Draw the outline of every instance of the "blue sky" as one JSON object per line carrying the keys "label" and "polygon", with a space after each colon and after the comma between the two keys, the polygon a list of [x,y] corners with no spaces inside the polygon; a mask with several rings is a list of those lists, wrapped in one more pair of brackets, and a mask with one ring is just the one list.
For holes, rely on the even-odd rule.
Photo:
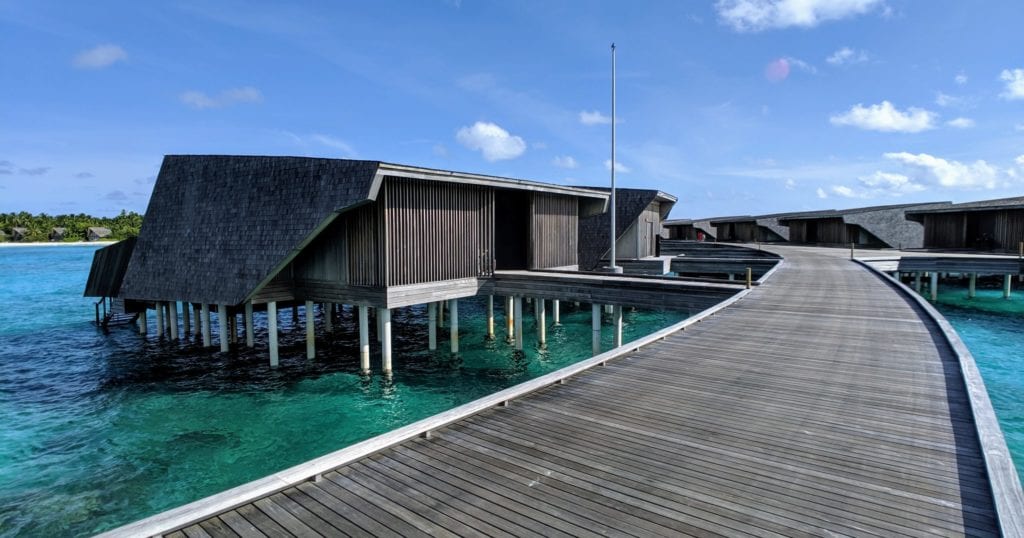
{"label": "blue sky", "polygon": [[580,185],[607,184],[610,135],[610,42],[618,45],[618,181],[621,186],[658,188],[680,197],[672,217],[718,216],[940,200],[964,201],[1024,194],[1024,6],[1017,0],[983,2],[886,0],[735,0],[623,2],[426,0],[403,2],[43,2],[0,1],[0,211],[116,213],[122,209],[144,211],[163,154],[254,154],[350,157]]}

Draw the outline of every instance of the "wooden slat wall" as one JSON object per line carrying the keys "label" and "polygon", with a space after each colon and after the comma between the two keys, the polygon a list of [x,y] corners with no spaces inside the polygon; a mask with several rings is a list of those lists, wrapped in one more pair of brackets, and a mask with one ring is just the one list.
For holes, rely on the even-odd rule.
{"label": "wooden slat wall", "polygon": [[578,200],[574,197],[534,193],[531,206],[531,253],[530,268],[537,269],[566,266],[578,264],[577,250],[578,236]]}
{"label": "wooden slat wall", "polygon": [[924,214],[924,227],[925,233],[924,248],[964,248],[964,213],[944,213],[942,214]]}
{"label": "wooden slat wall", "polygon": [[491,276],[494,269],[494,189],[471,185],[411,180],[387,177],[384,184],[387,200],[386,207],[387,253],[387,286],[394,286],[466,278]]}
{"label": "wooden slat wall", "polygon": [[[1024,210],[1001,210],[988,212],[972,213],[968,214],[968,219],[974,218],[978,220],[978,230],[988,234],[994,240],[993,248],[998,249],[1016,251],[1020,241],[1024,240]],[[969,244],[974,238],[968,237]]]}
{"label": "wooden slat wall", "polygon": [[294,263],[293,275],[297,281],[310,280],[324,280],[342,283],[347,283],[349,279],[348,272],[348,257],[347,230],[349,218],[343,216],[338,218],[325,230],[297,258]]}
{"label": "wooden slat wall", "polygon": [[807,225],[806,221],[798,220],[788,222],[790,241],[796,243],[807,243]]}
{"label": "wooden slat wall", "polygon": [[387,195],[386,190],[378,196],[377,202],[357,209],[346,216],[346,238],[348,246],[348,266],[349,284],[363,286],[382,287],[385,281],[383,273],[385,252],[384,247],[384,233],[383,218]]}
{"label": "wooden slat wall", "polygon": [[660,208],[660,203],[656,201],[650,204],[641,214],[638,220],[637,252],[637,257],[655,256],[655,249],[654,237],[659,234],[661,229]]}
{"label": "wooden slat wall", "polygon": [[817,223],[818,228],[817,232],[818,236],[817,242],[827,244],[845,244],[850,242],[847,232],[846,223],[840,218],[829,218],[827,219],[818,219]]}

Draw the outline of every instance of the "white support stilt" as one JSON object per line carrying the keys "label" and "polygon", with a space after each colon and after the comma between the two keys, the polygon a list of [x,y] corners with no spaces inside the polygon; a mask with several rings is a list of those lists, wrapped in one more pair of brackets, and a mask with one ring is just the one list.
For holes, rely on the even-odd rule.
{"label": "white support stilt", "polygon": [[445,325],[445,312],[446,302],[441,300],[438,304],[438,308],[439,312],[438,311],[439,326],[444,329]]}
{"label": "white support stilt", "polygon": [[931,272],[930,277],[930,294],[932,302],[937,301],[938,292],[939,272]]}
{"label": "white support stilt", "polygon": [[613,311],[613,322],[615,347],[620,347],[623,343],[623,309],[621,305],[615,305]]}
{"label": "white support stilt", "polygon": [[170,334],[172,340],[178,340],[178,301],[173,300],[167,303],[167,306],[169,310],[169,314],[167,317],[168,325],[171,329]]}
{"label": "white support stilt", "polygon": [[1011,296],[1011,292],[1012,274],[1005,274],[1003,291],[1003,295],[1004,299],[1009,299]]}
{"label": "white support stilt", "polygon": [[553,325],[556,326],[560,325],[560,301],[556,299],[552,301],[553,321]]}
{"label": "white support stilt", "polygon": [[161,339],[164,335],[164,317],[163,302],[156,302],[155,305],[156,315],[156,319],[157,337]]}
{"label": "white support stilt", "polygon": [[381,308],[378,312],[378,317],[381,327],[381,341],[382,363],[382,370],[385,375],[391,375],[392,371],[392,357],[391,334],[391,313],[389,309],[385,308]]}
{"label": "white support stilt", "polygon": [[244,304],[245,306],[244,320],[246,337],[246,345],[250,348],[254,347],[254,338],[253,315],[253,306],[250,300]]}
{"label": "white support stilt", "polygon": [[507,340],[510,342],[514,340],[514,314],[513,297],[510,296],[505,298],[505,308],[507,331]]}
{"label": "white support stilt", "polygon": [[976,289],[977,273],[970,273],[969,278],[968,298],[976,298]]}
{"label": "white support stilt", "polygon": [[458,305],[458,299],[452,299],[449,301],[450,313],[450,330],[451,352],[456,355],[459,351],[459,328]]}
{"label": "white support stilt", "polygon": [[193,316],[195,320],[194,327],[193,326],[194,334],[194,338],[199,339],[202,333],[201,324],[201,307],[197,304],[193,306]]}
{"label": "white support stilt", "polygon": [[523,334],[522,311],[522,297],[516,296],[513,300],[514,337],[515,349],[519,351],[523,351]]}
{"label": "white support stilt", "polygon": [[139,334],[144,336],[147,335],[148,330],[147,309],[143,309],[140,314],[139,319],[138,317]]}
{"label": "white support stilt", "polygon": [[163,335],[164,335],[169,337],[170,331],[169,312],[169,308],[167,302],[162,302],[161,304],[163,327]]}
{"label": "white support stilt", "polygon": [[190,304],[186,302],[182,302],[182,327],[181,336],[183,339],[188,337],[190,333],[191,322],[190,315]]}
{"label": "white support stilt", "polygon": [[537,316],[536,318],[538,334],[538,342],[540,346],[546,346],[546,314],[545,310],[546,302],[543,298],[538,298],[534,300],[537,307]]}
{"label": "white support stilt", "polygon": [[592,351],[595,356],[600,353],[601,327],[601,320],[602,316],[601,309],[601,305],[593,304],[592,307]]}
{"label": "white support stilt", "polygon": [[238,344],[237,318],[237,314],[235,313],[230,314],[228,319],[229,323],[228,324],[230,336],[230,344]]}
{"label": "white support stilt", "polygon": [[729,275],[728,273],[728,280],[731,281],[735,281],[735,274],[730,273]]}
{"label": "white support stilt", "polygon": [[437,302],[432,302],[428,304],[428,349],[433,352],[437,347]]}
{"label": "white support stilt", "polygon": [[370,374],[370,356],[369,345],[368,322],[368,306],[358,306],[359,330],[360,362],[361,373],[366,374]]}
{"label": "white support stilt", "polygon": [[227,309],[226,305],[220,304],[218,308],[219,335],[220,349],[223,353],[229,351],[229,334]]}
{"label": "white support stilt", "polygon": [[306,342],[306,351],[307,359],[315,359],[315,318],[314,305],[312,301],[305,301],[305,306],[304,310],[305,316]]}
{"label": "white support stilt", "polygon": [[329,332],[333,330],[333,303],[325,303],[323,308],[322,313],[324,320],[324,329]]}
{"label": "white support stilt", "polygon": [[278,339],[278,315],[276,302],[267,302],[267,317],[268,333],[269,355],[269,363],[272,368],[279,366]]}
{"label": "white support stilt", "polygon": [[487,339],[494,339],[494,295],[488,295],[487,306]]}
{"label": "white support stilt", "polygon": [[[382,323],[382,318],[380,314],[382,309],[377,308],[375,317],[376,327],[376,338],[378,343],[382,343],[382,334],[383,330]],[[389,313],[389,320],[390,318],[390,311]]]}
{"label": "white support stilt", "polygon": [[613,313],[613,306],[611,305],[605,305],[604,308],[604,313],[610,315]]}
{"label": "white support stilt", "polygon": [[212,345],[211,332],[211,323],[209,305],[205,303],[201,305],[201,330],[203,345],[203,347],[209,347]]}
{"label": "white support stilt", "polygon": [[919,295],[922,291],[922,272],[918,271],[914,273],[914,288]]}

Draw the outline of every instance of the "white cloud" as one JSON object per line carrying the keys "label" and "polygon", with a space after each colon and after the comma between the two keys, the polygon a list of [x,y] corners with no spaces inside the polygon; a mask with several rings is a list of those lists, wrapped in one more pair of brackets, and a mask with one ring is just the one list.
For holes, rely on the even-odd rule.
{"label": "white cloud", "polygon": [[81,69],[99,69],[107,67],[119,61],[123,61],[127,59],[127,54],[125,50],[119,46],[111,44],[101,44],[93,48],[82,51],[76,55],[72,62],[74,67]]}
{"label": "white cloud", "polygon": [[964,103],[964,98],[946,94],[940,91],[936,96],[935,103],[939,106],[943,107],[960,106]]}
{"label": "white cloud", "polygon": [[962,86],[967,84],[969,79],[967,75],[962,71],[954,77],[954,82],[958,85]]}
{"label": "white cloud", "polygon": [[1004,184],[1001,171],[983,160],[978,160],[973,163],[967,164],[956,161],[950,161],[927,154],[913,154],[906,152],[884,153],[884,157],[903,164],[917,174],[919,180],[926,180],[944,187],[954,188],[975,189],[980,188],[993,189]]}
{"label": "white cloud", "polygon": [[594,125],[611,124],[611,118],[602,114],[601,112],[594,110],[596,111],[581,111],[579,114],[579,121],[584,125]]}
{"label": "white cloud", "polygon": [[1024,155],[1019,155],[1021,156],[1016,157],[1015,162],[1016,164],[1020,166],[1024,166]]}
{"label": "white cloud", "polygon": [[971,128],[975,126],[975,121],[972,119],[964,117],[959,117],[954,119],[947,122],[948,126],[960,129],[964,129]]}
{"label": "white cloud", "polygon": [[791,66],[795,67],[800,70],[806,72],[813,74],[817,74],[817,68],[807,62],[795,57],[788,56],[784,58]]}
{"label": "white cloud", "polygon": [[[616,160],[615,167],[615,171],[619,173],[630,173],[631,169],[622,163]],[[611,171],[611,160],[607,158],[604,162],[605,169]]]}
{"label": "white cloud", "polygon": [[999,96],[1008,100],[1024,99],[1024,69],[1007,70],[1002,71],[999,78],[1006,83],[1005,90]]}
{"label": "white cloud", "polygon": [[831,189],[835,194],[849,198],[873,198],[883,196],[897,196],[924,191],[927,188],[906,175],[877,171],[872,174],[857,178],[862,188],[856,189],[845,186],[835,186]]}
{"label": "white cloud", "polygon": [[557,156],[553,159],[552,164],[557,167],[570,169],[574,169],[578,167],[577,161],[571,156]]}
{"label": "white cloud", "polygon": [[737,31],[759,31],[767,29],[784,28],[793,26],[807,28],[816,26],[823,22],[845,18],[866,13],[884,4],[883,0],[717,0],[714,6],[722,22]]}
{"label": "white cloud", "polygon": [[472,150],[480,150],[487,161],[495,161],[515,158],[523,154],[526,149],[526,144],[521,137],[512,135],[507,131],[494,123],[486,122],[477,122],[470,126],[465,126],[459,129],[456,134],[456,140],[464,146]]}
{"label": "white cloud", "polygon": [[828,196],[827,194],[823,189],[819,187],[816,191],[817,196],[821,199],[825,199],[829,197]]}
{"label": "white cloud", "polygon": [[833,193],[845,197],[851,197],[849,198],[859,197],[851,188],[844,186],[833,186],[831,189]]}
{"label": "white cloud", "polygon": [[314,141],[322,145],[336,149],[341,151],[342,155],[349,158],[355,157],[357,153],[352,146],[345,141],[328,135],[320,134],[314,134],[309,137]]}
{"label": "white cloud", "polygon": [[868,60],[868,56],[866,52],[862,50],[858,51],[847,47],[842,47],[825,59],[829,64],[836,65],[853,64],[866,62]]}
{"label": "white cloud", "polygon": [[262,93],[258,89],[251,87],[241,87],[224,90],[215,96],[211,96],[203,92],[192,90],[184,92],[178,98],[185,104],[197,109],[219,108],[244,103],[258,103],[263,101]]}
{"label": "white cloud", "polygon": [[790,190],[794,190],[796,187],[796,182],[792,179],[787,179],[785,182],[785,189]]}
{"label": "white cloud", "polygon": [[852,126],[867,130],[872,130],[886,132],[897,132],[914,133],[934,128],[935,113],[919,108],[911,107],[904,112],[897,109],[888,101],[883,101],[882,103],[865,107],[861,104],[857,104],[846,113],[832,116],[829,121],[834,125]]}

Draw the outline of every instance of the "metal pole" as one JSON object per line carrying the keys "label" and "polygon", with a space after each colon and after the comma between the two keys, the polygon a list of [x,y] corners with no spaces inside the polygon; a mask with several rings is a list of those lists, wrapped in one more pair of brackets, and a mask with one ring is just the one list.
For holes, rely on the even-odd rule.
{"label": "metal pole", "polygon": [[611,156],[610,160],[611,188],[610,213],[610,267],[614,273],[616,265],[616,192],[615,169],[616,125],[616,56],[615,52],[616,48],[614,43],[611,44],[612,67],[612,92],[611,115]]}

